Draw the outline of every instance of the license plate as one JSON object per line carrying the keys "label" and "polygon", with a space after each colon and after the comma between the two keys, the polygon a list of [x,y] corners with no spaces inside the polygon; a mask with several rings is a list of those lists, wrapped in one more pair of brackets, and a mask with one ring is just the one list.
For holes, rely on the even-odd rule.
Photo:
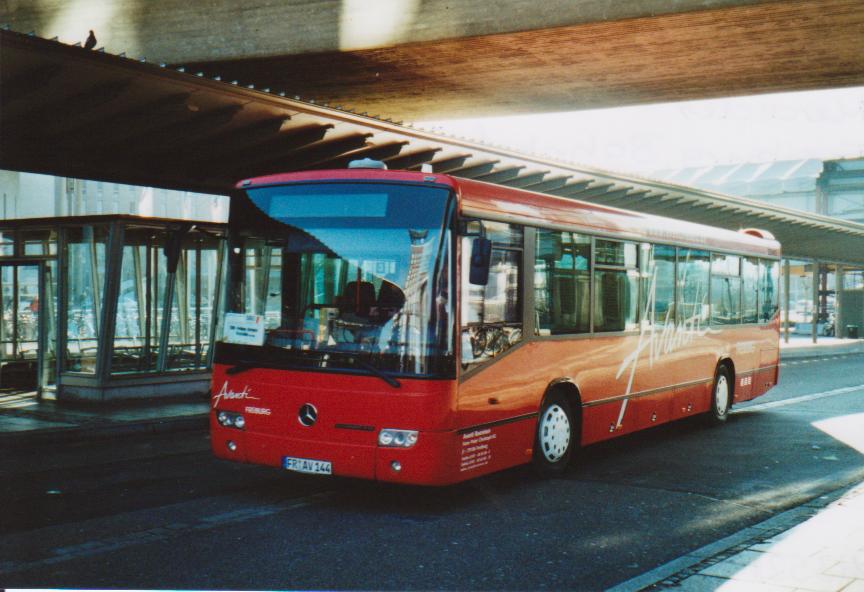
{"label": "license plate", "polygon": [[290,457],[283,457],[283,468],[300,473],[315,474],[332,475],[332,463],[328,461]]}

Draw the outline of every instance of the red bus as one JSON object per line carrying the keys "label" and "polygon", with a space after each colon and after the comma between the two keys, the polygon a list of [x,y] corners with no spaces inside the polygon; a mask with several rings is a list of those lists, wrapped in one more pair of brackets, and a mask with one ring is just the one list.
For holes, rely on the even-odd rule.
{"label": "red bus", "polygon": [[352,168],[268,176],[240,182],[232,198],[229,221],[228,272],[224,318],[214,356],[211,423],[213,451],[221,458],[302,472],[431,485],[450,484],[528,462],[545,474],[563,471],[576,448],[696,414],[716,423],[726,421],[731,405],[763,394],[778,381],[779,328],[778,291],[780,246],[769,233],[756,230],[731,231],[432,173]]}

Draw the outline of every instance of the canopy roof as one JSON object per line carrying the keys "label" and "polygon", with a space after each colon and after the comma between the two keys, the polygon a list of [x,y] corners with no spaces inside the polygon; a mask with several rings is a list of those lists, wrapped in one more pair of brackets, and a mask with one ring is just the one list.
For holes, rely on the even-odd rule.
{"label": "canopy roof", "polygon": [[423,163],[442,173],[732,229],[754,227],[769,230],[781,243],[787,256],[864,264],[864,225],[679,185],[588,168],[465,139],[454,138],[341,108],[305,102],[268,89],[252,88],[119,55],[112,55],[9,31],[0,31],[0,168],[224,194],[240,179],[272,173],[345,167],[350,160],[367,157],[385,161],[391,169],[418,170]]}

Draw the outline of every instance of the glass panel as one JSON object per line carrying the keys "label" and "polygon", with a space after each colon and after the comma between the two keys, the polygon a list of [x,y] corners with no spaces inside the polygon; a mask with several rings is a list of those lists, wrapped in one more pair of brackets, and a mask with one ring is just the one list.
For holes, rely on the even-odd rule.
{"label": "glass panel", "polygon": [[741,322],[740,298],[741,290],[741,278],[728,276],[717,275],[713,275],[711,291],[712,299],[711,305],[712,323],[717,324],[737,324]]}
{"label": "glass panel", "polygon": [[97,355],[98,326],[105,272],[105,253],[108,234],[108,227],[87,225],[79,228],[67,229],[66,259],[67,289],[68,298],[67,309],[67,349],[63,365],[64,370],[77,372],[94,373]]}
{"label": "glass panel", "polygon": [[679,249],[679,255],[677,271],[679,312],[678,313],[678,321],[691,320],[696,320],[707,322],[709,309],[708,303],[710,268],[710,256],[708,252],[689,249]]}
{"label": "glass panel", "polygon": [[[269,246],[263,241],[248,241],[245,256],[246,279],[244,297],[244,307],[246,311],[254,311],[258,314],[264,314],[265,328],[270,329],[279,328],[282,320],[281,300],[282,274],[282,248]],[[330,269],[334,266],[333,261],[328,262],[325,254],[317,253],[305,259],[306,265],[306,279],[315,281],[309,284],[308,288],[322,288],[325,283],[331,288],[324,293],[319,289],[307,293],[307,303],[321,305],[335,303],[334,283],[342,279],[339,270]],[[341,268],[346,261],[340,260],[334,264]],[[356,269],[355,271],[363,275],[362,270]],[[356,281],[369,280],[362,277]],[[342,285],[337,290],[341,293]],[[315,273],[307,273],[313,269]]]}
{"label": "glass panel", "polygon": [[536,242],[535,275],[535,310],[538,334],[543,335],[586,332],[590,331],[590,273],[589,269],[591,244],[591,238],[571,233],[538,229]]}
{"label": "glass panel", "polygon": [[[215,311],[220,239],[193,233],[184,243],[178,268],[172,306],[171,328],[166,369],[206,369],[210,344],[210,334]],[[268,295],[267,311],[275,309],[277,315],[270,322],[270,328],[278,327],[280,320],[278,316],[280,303],[279,293],[271,291]],[[270,286],[280,286],[281,261],[271,259]],[[281,250],[278,254],[281,260]]]}
{"label": "glass panel", "polygon": [[497,245],[522,249],[523,241],[523,227],[500,222],[483,221],[482,223],[486,233],[486,237],[493,241]]}
{"label": "glass panel", "polygon": [[622,243],[622,242],[597,239],[595,242],[596,249],[595,258],[595,265],[625,266],[629,268],[635,268],[637,263],[636,257],[637,249],[635,243]]}
{"label": "glass panel", "polygon": [[[493,249],[491,257],[489,280],[485,286],[476,286],[468,282],[469,261],[463,259],[463,286],[468,286],[468,295],[463,307],[463,324],[481,323],[517,323],[521,321],[521,311],[519,305],[518,286],[520,252]],[[470,254],[471,237],[464,237],[463,242],[463,254]]]}
{"label": "glass panel", "polygon": [[[669,322],[674,324],[675,296],[675,266],[676,254],[675,247],[660,245],[651,247],[647,262],[642,273],[643,288],[641,292],[642,303],[640,307],[643,311],[648,311],[650,316],[648,320],[653,324],[662,325]],[[649,250],[643,246],[643,254]]]}
{"label": "glass panel", "polygon": [[714,254],[712,257],[711,278],[711,323],[716,324],[737,324],[741,322],[741,307],[740,303],[741,291],[741,257],[723,254]]}
{"label": "glass panel", "polygon": [[[759,322],[767,322],[772,320],[779,309],[778,297],[779,291],[779,261],[759,260],[759,267],[760,284],[759,293]],[[828,322],[828,317],[833,318],[834,298],[834,290],[829,295],[826,287],[824,298],[821,298],[825,308],[825,321]],[[831,310],[828,314],[829,302]],[[831,324],[833,329],[833,320]]]}
{"label": "glass panel", "polygon": [[35,265],[1,265],[0,270],[2,316],[0,324],[0,386],[30,390],[37,388],[38,384],[37,362],[39,351],[39,268]]}
{"label": "glass panel", "polygon": [[38,353],[39,282],[39,268],[34,265],[23,265],[15,267],[17,274],[17,350],[17,358],[35,360]]}
{"label": "glass panel", "polygon": [[163,249],[165,242],[165,230],[131,227],[126,229],[122,254],[119,295],[116,315],[114,343],[111,366],[112,374],[157,371],[165,292],[167,282],[166,259]]}
{"label": "glass panel", "polygon": [[55,259],[45,262],[45,286],[44,290],[45,296],[45,301],[41,311],[43,315],[43,321],[46,333],[46,350],[43,361],[43,369],[42,386],[52,386],[56,384],[56,360],[57,320],[56,316],[57,306],[57,263]]}
{"label": "glass panel", "polygon": [[10,257],[14,256],[14,231],[0,231],[0,256],[6,257]]}
{"label": "glass panel", "polygon": [[740,276],[740,264],[741,258],[738,256],[723,254],[714,254],[712,258],[712,264],[711,273],[714,275]]}
{"label": "glass panel", "polygon": [[843,280],[843,290],[851,290],[864,289],[864,270],[850,270],[848,269],[844,271]]}
{"label": "glass panel", "polygon": [[[816,267],[817,295],[817,308],[816,312],[817,336],[834,336],[835,332],[836,312],[836,265],[821,263]],[[767,267],[768,261],[760,260],[760,322],[766,322],[770,320],[771,304],[765,305],[763,297],[767,299],[767,295],[763,296],[772,280],[764,276],[769,275]]]}
{"label": "glass panel", "polygon": [[19,232],[19,237],[23,245],[23,253],[27,256],[56,255],[57,249],[57,234],[55,230],[49,229],[38,229],[34,230],[23,230]]}
{"label": "glass panel", "polygon": [[594,332],[628,331],[637,329],[638,312],[637,307],[639,283],[639,273],[635,270],[597,270],[594,275],[595,305]]}
{"label": "glass panel", "polygon": [[[746,258],[742,262],[742,317],[744,323],[753,323],[757,322],[758,259]],[[812,311],[812,299],[809,306]]]}
{"label": "glass panel", "polygon": [[2,319],[0,319],[0,360],[14,359],[16,351],[15,328],[17,317],[15,311],[16,303],[14,290],[15,278],[15,266],[0,266],[0,311],[2,311]]}
{"label": "glass panel", "polygon": [[490,359],[505,351],[522,339],[521,325],[520,274],[523,234],[522,227],[501,223],[482,221],[486,234],[493,242],[491,254],[489,279],[485,286],[474,285],[469,282],[470,258],[474,237],[462,237],[462,357],[463,367]]}

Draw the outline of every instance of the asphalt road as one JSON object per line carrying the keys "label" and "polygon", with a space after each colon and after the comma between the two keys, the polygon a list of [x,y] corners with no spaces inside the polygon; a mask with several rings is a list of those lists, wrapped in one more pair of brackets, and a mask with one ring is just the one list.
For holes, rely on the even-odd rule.
{"label": "asphalt road", "polygon": [[520,468],[452,487],[439,489],[408,488],[331,478],[306,477],[266,468],[227,463],[210,458],[206,434],[190,433],[82,443],[0,452],[0,587],[173,588],[218,589],[603,589],[640,574],[699,547],[829,491],[864,480],[864,355],[786,363],[781,371],[781,386],[754,402],[737,407],[726,426],[711,429],[694,420],[662,427],[583,450],[577,464],[558,480],[538,480],[529,469]]}

